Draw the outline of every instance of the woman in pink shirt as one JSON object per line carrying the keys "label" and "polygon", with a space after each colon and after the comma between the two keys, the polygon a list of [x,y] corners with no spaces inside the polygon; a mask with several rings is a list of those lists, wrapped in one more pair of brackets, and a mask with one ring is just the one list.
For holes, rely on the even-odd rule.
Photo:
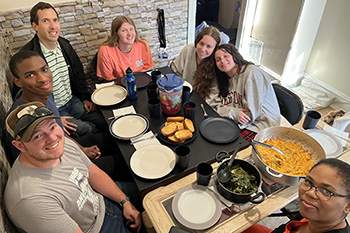
{"label": "woman in pink shirt", "polygon": [[107,80],[112,80],[120,78],[126,75],[126,70],[129,66],[134,72],[143,72],[148,70],[153,66],[153,62],[149,46],[143,37],[137,32],[136,27],[132,19],[126,16],[118,16],[113,21],[111,27],[111,34],[105,42],[99,47],[97,59],[97,76]]}

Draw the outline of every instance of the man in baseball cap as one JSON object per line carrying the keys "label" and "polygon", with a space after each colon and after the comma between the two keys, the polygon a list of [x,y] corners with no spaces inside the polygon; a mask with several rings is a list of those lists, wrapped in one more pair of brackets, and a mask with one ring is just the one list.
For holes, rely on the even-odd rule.
{"label": "man in baseball cap", "polygon": [[20,232],[58,232],[114,232],[127,233],[131,231],[139,232],[141,227],[140,213],[134,206],[132,202],[137,204],[141,202],[138,189],[134,183],[128,182],[115,182],[104,172],[93,163],[88,158],[75,142],[64,136],[63,130],[57,123],[51,110],[47,108],[40,102],[29,102],[14,109],[6,119],[6,129],[13,138],[12,144],[21,152],[13,164],[4,193],[4,203],[8,216]]}
{"label": "man in baseball cap", "polygon": [[41,102],[30,102],[19,106],[9,114],[6,120],[6,128],[9,133],[15,140],[28,143],[31,139],[35,130],[36,126],[44,120],[52,118],[60,118],[54,116],[52,111],[44,106]]}

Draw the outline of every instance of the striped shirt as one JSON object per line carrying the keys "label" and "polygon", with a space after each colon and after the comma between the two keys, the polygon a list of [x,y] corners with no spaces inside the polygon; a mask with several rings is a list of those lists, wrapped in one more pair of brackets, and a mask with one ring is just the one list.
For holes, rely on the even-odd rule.
{"label": "striped shirt", "polygon": [[61,49],[59,43],[57,43],[58,47],[54,50],[51,50],[47,48],[40,42],[41,49],[44,55],[53,76],[53,93],[55,101],[57,108],[61,107],[68,103],[68,102],[72,97],[72,93],[70,83],[68,68],[67,64],[65,60]]}

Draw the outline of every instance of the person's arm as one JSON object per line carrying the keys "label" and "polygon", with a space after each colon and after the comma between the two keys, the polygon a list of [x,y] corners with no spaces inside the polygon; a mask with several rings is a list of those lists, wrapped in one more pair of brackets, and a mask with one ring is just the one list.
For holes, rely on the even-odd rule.
{"label": "person's arm", "polygon": [[98,51],[97,62],[97,69],[96,73],[98,77],[102,78],[108,81],[115,79],[114,75],[112,62],[113,62],[108,55],[109,49],[106,45],[101,45]]}
{"label": "person's arm", "polygon": [[225,100],[223,100],[223,98],[218,96],[218,90],[217,92],[211,93],[210,92],[210,96],[206,99],[206,102],[221,116],[223,116],[228,117],[238,122],[239,117],[240,113],[242,110],[242,108],[237,107],[233,107],[233,105],[228,105],[224,104]]}
{"label": "person's arm", "polygon": [[81,62],[79,57],[74,49],[71,45],[69,41],[61,37],[59,37],[58,42],[60,43],[63,53],[63,54],[68,66],[71,86],[72,90],[72,94],[78,97],[82,102],[85,100],[91,100],[91,94],[89,91],[87,84],[87,79]]}
{"label": "person's arm", "polygon": [[[89,170],[89,183],[92,188],[104,196],[118,203],[119,203],[126,198],[126,196],[108,175],[95,165],[96,164],[91,163],[91,166]],[[130,227],[135,229],[139,232],[141,225],[141,221],[140,214],[130,201],[127,201],[123,206],[123,214],[130,224]]]}
{"label": "person's arm", "polygon": [[70,119],[74,117],[70,116],[62,116],[61,119],[63,127],[63,129],[67,135],[70,135],[69,131],[68,130],[68,129],[74,131],[76,131],[77,125],[73,123],[68,121],[67,119]]}
{"label": "person's arm", "polygon": [[73,141],[84,153],[88,158],[93,159],[98,159],[101,155],[100,149],[95,145],[88,147],[84,147],[81,145],[75,140],[67,135],[66,136],[66,137]]}
{"label": "person's arm", "polygon": [[97,111],[97,109],[94,103],[88,100],[84,100],[83,102],[85,110],[89,113],[89,112],[93,111]]}
{"label": "person's arm", "polygon": [[182,77],[186,61],[189,55],[188,54],[188,45],[184,47],[180,53],[173,61],[171,65],[171,68],[174,73],[178,76]]}
{"label": "person's arm", "polygon": [[249,109],[251,118],[251,122],[253,122],[259,117],[262,115],[262,106],[265,98],[269,83],[269,77],[264,77],[265,73],[259,68],[255,67],[250,67],[250,72],[248,75],[247,81],[245,85],[245,89],[246,103],[244,103],[247,109]]}
{"label": "person's arm", "polygon": [[146,43],[145,47],[146,45],[145,51],[142,52],[143,56],[143,61],[144,65],[142,71],[143,72],[145,72],[151,69],[154,65],[152,58],[152,55],[149,47],[146,41],[143,41]]}

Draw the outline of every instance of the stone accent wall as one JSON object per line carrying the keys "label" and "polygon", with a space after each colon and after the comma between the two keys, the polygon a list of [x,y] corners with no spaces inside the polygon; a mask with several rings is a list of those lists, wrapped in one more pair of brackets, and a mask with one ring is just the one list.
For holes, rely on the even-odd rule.
{"label": "stone accent wall", "polygon": [[[83,0],[76,1],[57,4],[53,4],[59,14],[61,25],[61,36],[69,40],[77,52],[84,66],[85,71],[88,75],[93,75],[95,68],[91,63],[97,51],[99,46],[106,38],[109,34],[112,20],[119,15],[127,15],[133,19],[140,34],[145,37],[150,47],[153,59],[156,67],[167,65],[168,61],[176,56],[186,44],[187,39],[188,5],[188,0]],[[9,47],[10,54],[16,53],[26,42],[32,38],[35,33],[30,24],[29,9],[15,10],[17,11],[0,12],[0,29]],[[162,60],[158,59],[159,42],[158,38],[157,15],[158,15],[157,8],[164,9],[166,28],[166,39],[169,56],[169,60]]]}
{"label": "stone accent wall", "polygon": [[[0,33],[0,95],[0,136],[3,129],[4,120],[7,113],[13,103],[9,84],[12,80],[8,67],[8,61],[10,56],[8,48],[7,43]],[[17,232],[8,218],[5,212],[3,201],[3,194],[10,170],[10,166],[7,160],[2,144],[0,142],[0,232],[4,232],[13,233]]]}
{"label": "stone accent wall", "polygon": [[9,52],[9,48],[6,41],[2,36],[1,38],[1,32],[0,34],[0,131],[1,129],[0,134],[1,135],[5,117],[8,110],[9,110],[13,103],[10,88],[11,90],[12,78],[11,73],[8,67],[8,62],[10,58]]}

